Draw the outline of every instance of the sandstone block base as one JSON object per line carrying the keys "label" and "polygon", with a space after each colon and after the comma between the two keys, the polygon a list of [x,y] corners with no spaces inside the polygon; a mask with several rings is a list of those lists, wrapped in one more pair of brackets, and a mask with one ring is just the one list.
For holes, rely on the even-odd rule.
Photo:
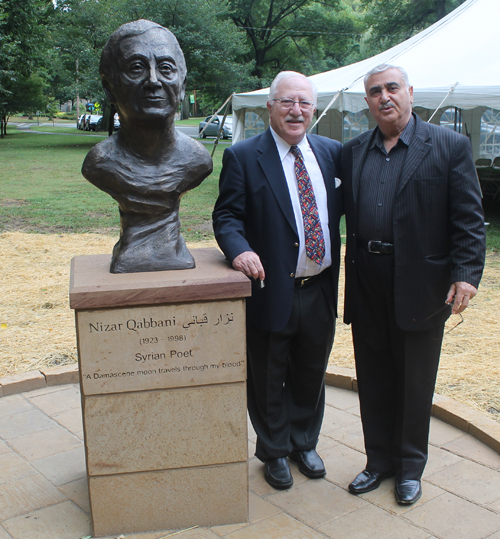
{"label": "sandstone block base", "polygon": [[219,466],[199,467],[180,469],[97,477],[90,477],[89,482],[90,496],[94,526],[94,535],[100,536],[121,533],[125,530],[129,533],[137,533],[149,530],[176,529],[198,525],[208,527],[212,526],[248,522],[248,479],[247,462]]}
{"label": "sandstone block base", "polygon": [[240,273],[230,269],[218,249],[199,249],[192,252],[196,261],[195,270],[125,274],[109,274],[110,256],[77,257],[72,263],[70,302],[75,311],[87,470],[94,536],[148,532],[202,526],[234,524],[248,521],[247,425],[246,404],[246,341],[244,297],[250,294],[250,281]]}

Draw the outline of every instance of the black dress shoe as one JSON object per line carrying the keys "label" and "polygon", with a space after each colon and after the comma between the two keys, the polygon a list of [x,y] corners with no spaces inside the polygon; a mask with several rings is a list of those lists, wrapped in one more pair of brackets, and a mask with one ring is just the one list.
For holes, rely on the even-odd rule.
{"label": "black dress shoe", "polygon": [[327,474],[322,460],[317,453],[315,449],[304,451],[295,450],[288,456],[292,461],[298,464],[299,471],[306,476],[312,479],[316,479],[324,477]]}
{"label": "black dress shoe", "polygon": [[403,505],[409,505],[414,503],[421,497],[422,493],[421,483],[420,480],[397,480],[395,490],[396,500],[398,504]]}
{"label": "black dress shoe", "polygon": [[274,459],[265,462],[264,467],[265,479],[271,486],[279,490],[284,490],[290,488],[293,484],[293,480],[288,463],[285,457]]}
{"label": "black dress shoe", "polygon": [[360,494],[369,492],[379,487],[382,480],[394,476],[394,471],[382,472],[371,472],[367,470],[364,470],[349,484],[348,489],[352,494]]}

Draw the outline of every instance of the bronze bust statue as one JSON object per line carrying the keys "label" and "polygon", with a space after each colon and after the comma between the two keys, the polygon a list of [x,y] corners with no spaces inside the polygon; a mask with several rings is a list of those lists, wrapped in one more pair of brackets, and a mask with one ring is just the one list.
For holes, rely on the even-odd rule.
{"label": "bronze bust statue", "polygon": [[139,20],[122,26],[113,33],[103,49],[100,64],[100,74],[106,95],[119,111],[121,127],[117,133],[96,145],[87,155],[82,168],[82,173],[86,179],[113,197],[119,203],[120,219],[120,239],[114,247],[110,271],[114,273],[126,273],[194,268],[196,264],[180,233],[179,205],[182,194],[198,185],[212,172],[212,162],[209,154],[202,144],[175,130],[174,116],[185,93],[186,67],[182,51],[174,35],[167,29],[151,21]]}

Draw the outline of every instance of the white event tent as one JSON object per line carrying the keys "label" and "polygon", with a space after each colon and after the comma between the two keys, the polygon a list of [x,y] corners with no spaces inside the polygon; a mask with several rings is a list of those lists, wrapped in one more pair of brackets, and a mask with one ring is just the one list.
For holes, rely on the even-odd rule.
{"label": "white event tent", "polygon": [[[407,71],[414,90],[414,110],[425,120],[429,120],[435,111],[440,109],[431,121],[439,123],[442,111],[454,107],[461,110],[463,130],[471,136],[475,157],[479,157],[481,126],[481,117],[486,109],[500,109],[500,37],[497,33],[500,26],[500,0],[468,0],[445,17],[425,30],[402,43],[377,55],[354,64],[309,77],[315,84],[318,90],[318,117],[325,109],[329,108],[316,127],[317,133],[343,141],[345,112],[358,113],[367,109],[363,81],[363,77],[371,68],[384,63],[401,66]],[[266,106],[269,88],[233,95],[233,143],[256,133],[256,118],[261,129],[268,125],[268,116]],[[368,113],[363,130],[375,126],[373,120]]]}

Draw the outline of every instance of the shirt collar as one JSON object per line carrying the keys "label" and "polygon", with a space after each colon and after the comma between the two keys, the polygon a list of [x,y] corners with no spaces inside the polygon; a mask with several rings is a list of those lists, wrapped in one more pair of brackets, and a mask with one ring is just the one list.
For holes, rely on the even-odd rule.
{"label": "shirt collar", "polygon": [[[403,130],[399,138],[398,145],[400,141],[408,147],[415,131],[416,120],[413,112],[406,126]],[[376,130],[375,135],[372,140],[368,149],[370,150],[377,146],[381,149],[384,148],[384,142],[382,134],[379,128],[377,126]]]}
{"label": "shirt collar", "polygon": [[[271,126],[269,128],[273,137],[275,141],[276,145],[281,161],[287,156],[292,146],[285,141],[275,132]],[[304,136],[301,142],[295,146],[298,146],[303,154],[310,148],[309,143],[306,136]]]}

